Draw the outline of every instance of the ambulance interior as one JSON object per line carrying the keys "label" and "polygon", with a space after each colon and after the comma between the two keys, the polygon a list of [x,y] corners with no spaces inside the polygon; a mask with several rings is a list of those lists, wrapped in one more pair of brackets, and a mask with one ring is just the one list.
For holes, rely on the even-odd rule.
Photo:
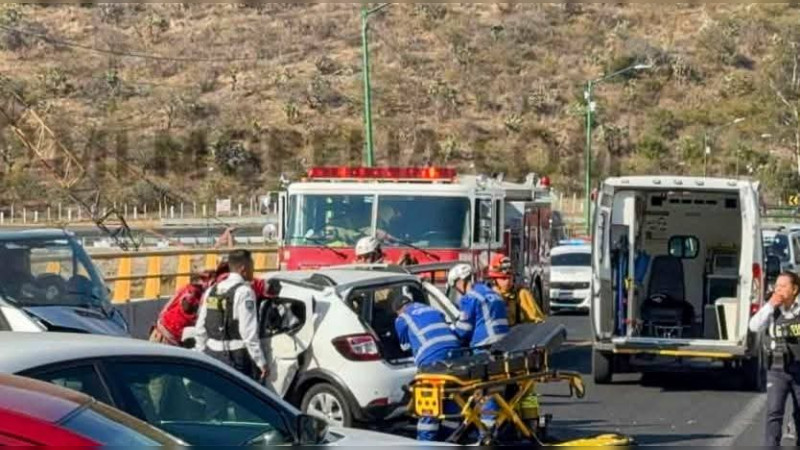
{"label": "ambulance interior", "polygon": [[614,315],[614,337],[639,338],[738,341],[743,328],[738,324],[740,309],[740,274],[746,264],[742,264],[742,213],[738,191],[720,192],[663,190],[628,190],[615,193],[613,200],[609,253],[611,257]]}

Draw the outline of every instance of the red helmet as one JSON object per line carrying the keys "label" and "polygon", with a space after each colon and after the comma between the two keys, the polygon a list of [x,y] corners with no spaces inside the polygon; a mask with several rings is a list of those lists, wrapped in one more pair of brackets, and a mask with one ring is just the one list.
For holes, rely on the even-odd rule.
{"label": "red helmet", "polygon": [[507,256],[501,253],[497,253],[492,256],[486,277],[493,279],[502,279],[511,277],[511,261]]}

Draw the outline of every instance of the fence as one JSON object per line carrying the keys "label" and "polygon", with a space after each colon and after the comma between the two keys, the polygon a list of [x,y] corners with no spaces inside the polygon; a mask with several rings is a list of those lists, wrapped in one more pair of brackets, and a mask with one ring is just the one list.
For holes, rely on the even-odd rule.
{"label": "fence", "polygon": [[553,208],[561,212],[563,215],[573,217],[582,217],[585,209],[585,197],[580,197],[576,194],[571,195],[566,195],[563,193],[557,193],[553,199]]}
{"label": "fence", "polygon": [[[156,206],[151,205],[125,204],[114,203],[112,206],[123,214],[128,221],[145,221],[175,219],[205,219],[211,217],[251,217],[269,214],[277,214],[277,206],[276,195],[271,193],[267,196],[251,197],[246,203],[234,203],[227,199],[218,199],[211,203],[194,202],[190,203],[160,203]],[[89,221],[87,214],[80,206],[59,203],[55,206],[50,206],[38,208],[32,207],[13,205],[6,207],[0,207],[0,225],[77,223]],[[104,216],[108,211],[109,207],[101,207],[100,211]],[[262,197],[268,197],[274,200],[266,203],[262,201]]]}
{"label": "fence", "polygon": [[[103,273],[106,281],[112,288],[114,303],[126,303],[136,299],[152,300],[171,295],[177,288],[189,282],[192,276],[200,273],[204,270],[214,269],[223,256],[228,253],[230,249],[199,249],[195,250],[181,249],[179,250],[157,250],[133,253],[125,252],[90,252],[92,258]],[[277,253],[275,247],[257,247],[248,249],[253,253],[256,274],[260,275],[277,269]]]}

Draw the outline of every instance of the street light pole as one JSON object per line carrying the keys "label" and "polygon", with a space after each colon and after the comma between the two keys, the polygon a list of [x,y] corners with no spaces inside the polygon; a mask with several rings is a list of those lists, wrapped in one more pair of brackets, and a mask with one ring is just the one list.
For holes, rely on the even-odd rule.
{"label": "street light pole", "polygon": [[[711,150],[709,137],[715,137],[718,133],[724,129],[729,127],[740,123],[746,120],[745,118],[739,117],[728,123],[719,126],[713,129],[709,133],[708,131],[704,132],[703,142],[704,152],[704,172],[703,176],[707,178],[707,170],[708,160],[711,153]],[[738,166],[738,149],[737,152],[737,178],[739,169]]]}
{"label": "street light pole", "polygon": [[369,25],[368,19],[373,14],[392,4],[386,3],[378,6],[372,9],[368,9],[367,4],[363,3],[361,10],[362,63],[363,64],[362,73],[364,95],[364,116],[365,138],[364,162],[367,167],[373,167],[374,161],[374,153],[373,130],[371,104],[370,62],[368,37]]}
{"label": "street light pole", "polygon": [[595,106],[593,99],[593,91],[594,83],[591,79],[587,84],[585,92],[586,108],[586,133],[585,158],[585,194],[584,217],[587,235],[591,233],[590,216],[591,203],[590,192],[591,187],[592,143],[593,114]]}
{"label": "street light pole", "polygon": [[620,70],[599,79],[588,81],[584,95],[586,102],[586,125],[585,166],[585,198],[584,215],[585,227],[587,235],[591,234],[590,212],[591,208],[591,175],[592,153],[591,147],[592,143],[593,114],[596,106],[593,99],[594,87],[597,84],[628,72],[636,70],[643,70],[652,68],[651,64],[637,64]]}

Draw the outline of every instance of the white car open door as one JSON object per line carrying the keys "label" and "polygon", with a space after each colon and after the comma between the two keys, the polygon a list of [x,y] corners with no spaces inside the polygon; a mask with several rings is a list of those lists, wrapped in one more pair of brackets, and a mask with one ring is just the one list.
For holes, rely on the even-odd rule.
{"label": "white car open door", "polygon": [[453,303],[440,289],[428,282],[422,282],[429,300],[431,306],[443,312],[449,323],[454,323],[459,315],[459,312],[457,308]]}
{"label": "white car open door", "polygon": [[277,394],[284,396],[300,368],[299,358],[310,346],[314,336],[317,316],[315,309],[315,301],[311,290],[282,282],[282,287],[278,300],[271,300],[270,311],[264,319],[268,323],[261,325],[267,327],[267,333],[262,340],[262,345],[271,361],[269,383]]}

